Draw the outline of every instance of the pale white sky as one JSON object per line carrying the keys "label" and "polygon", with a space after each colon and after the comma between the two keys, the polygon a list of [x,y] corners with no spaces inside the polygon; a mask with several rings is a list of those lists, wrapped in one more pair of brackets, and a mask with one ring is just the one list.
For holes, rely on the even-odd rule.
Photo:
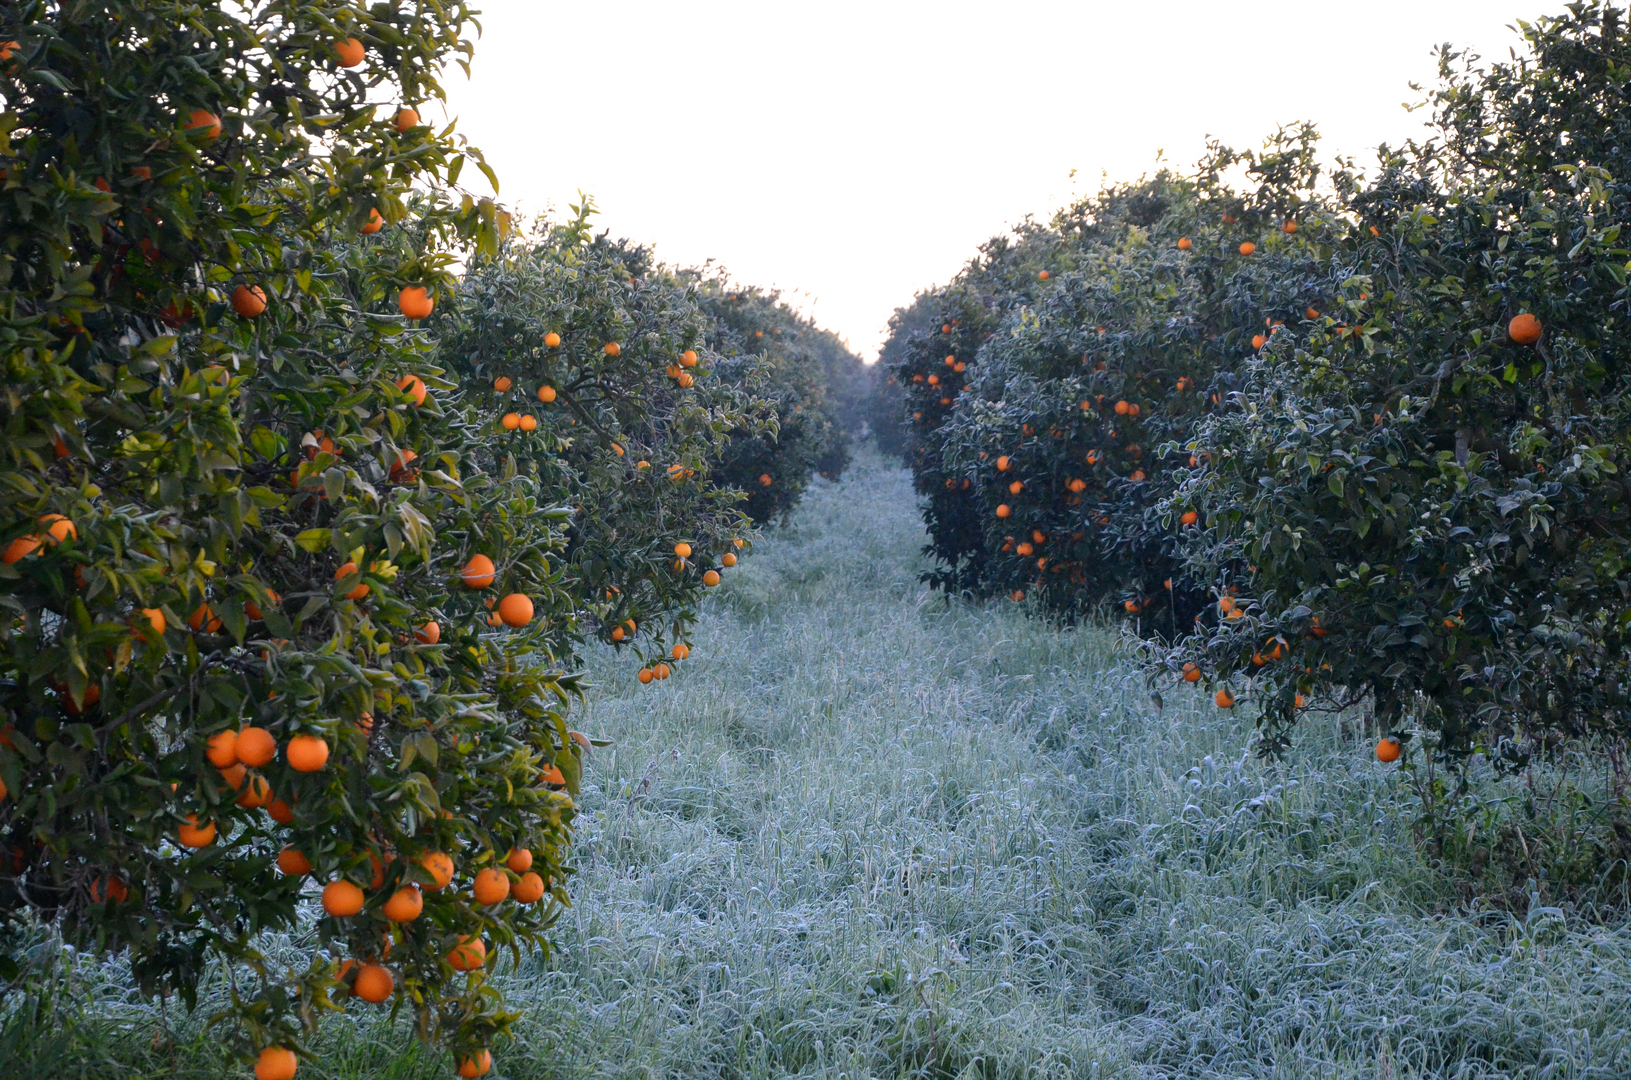
{"label": "pale white sky", "polygon": [[743,282],[779,286],[871,361],[892,311],[922,288],[951,278],[983,240],[1030,213],[1043,215],[1109,176],[1130,179],[1150,169],[1159,150],[1184,166],[1198,159],[1209,133],[1238,146],[1253,146],[1280,121],[1316,120],[1328,151],[1371,157],[1371,148],[1421,130],[1401,104],[1418,99],[1406,84],[1433,77],[1432,46],[1447,41],[1502,58],[1519,40],[1508,25],[1562,7],[1562,0],[1165,0],[1153,3],[1096,0],[743,2],[667,0],[485,0],[472,80],[449,72],[450,112],[498,171],[503,202],[524,211],[566,206],[580,188],[594,195],[613,234],[653,244],[665,262],[692,264],[714,257]]}

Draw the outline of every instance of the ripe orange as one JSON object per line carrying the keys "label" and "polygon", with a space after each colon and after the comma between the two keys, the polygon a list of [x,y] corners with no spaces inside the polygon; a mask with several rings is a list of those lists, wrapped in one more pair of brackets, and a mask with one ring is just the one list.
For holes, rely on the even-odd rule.
{"label": "ripe orange", "polygon": [[[264,613],[253,600],[246,600],[244,605],[245,613],[251,620],[260,621],[264,619]],[[282,596],[274,590],[268,590],[268,599],[270,604],[275,606],[281,602]]]}
{"label": "ripe orange", "polygon": [[237,738],[237,731],[228,729],[210,736],[206,744],[206,759],[218,769],[227,769],[239,763],[235,746]]}
{"label": "ripe orange", "polygon": [[421,915],[423,908],[423,894],[417,885],[407,885],[397,890],[381,908],[385,918],[393,922],[407,922],[415,920]]}
{"label": "ripe orange", "polygon": [[520,430],[528,432],[536,430],[538,423],[537,418],[529,414],[521,416],[520,421]]}
{"label": "ripe orange", "polygon": [[1254,350],[1261,350],[1264,346],[1267,340],[1264,335],[1259,334],[1252,337],[1252,346]]}
{"label": "ripe orange", "polygon": [[284,874],[290,876],[300,876],[310,873],[314,867],[303,853],[292,847],[285,847],[280,852],[276,861],[279,870]]}
{"label": "ripe orange", "polygon": [[505,865],[511,870],[519,874],[524,873],[532,868],[533,856],[529,849],[519,848],[511,851],[506,858]]}
{"label": "ripe orange", "polygon": [[734,553],[728,552],[721,557],[721,562],[726,568],[735,566],[737,562],[737,557]]}
{"label": "ripe orange", "polygon": [[545,882],[541,876],[533,872],[527,872],[522,874],[519,880],[512,889],[511,897],[521,904],[531,904],[541,899],[545,891]]}
{"label": "ripe orange", "polygon": [[508,876],[503,870],[491,867],[479,871],[474,880],[472,894],[479,905],[488,906],[500,903],[509,896],[511,886]]}
{"label": "ripe orange", "polygon": [[440,630],[439,623],[433,620],[426,623],[415,631],[414,636],[419,643],[433,645],[438,643],[440,638]]}
{"label": "ripe orange", "polygon": [[461,579],[464,585],[470,588],[479,589],[489,587],[495,579],[496,569],[491,559],[483,554],[476,554],[466,563],[461,572]]}
{"label": "ripe orange", "polygon": [[409,286],[402,289],[399,295],[399,309],[404,316],[410,319],[422,319],[428,317],[434,309],[435,302],[424,286]]}
{"label": "ripe orange", "polygon": [[1288,219],[1282,226],[1282,231],[1287,234],[1295,234],[1299,227],[1297,222]]}
{"label": "ripe orange", "polygon": [[354,883],[343,879],[331,882],[324,887],[321,898],[322,906],[329,915],[337,917],[348,917],[356,914],[363,909],[365,902],[363,890]]}
{"label": "ripe orange", "polygon": [[505,597],[498,603],[497,612],[501,620],[510,627],[519,627],[527,625],[534,617],[534,606],[530,598],[523,594],[515,593]]}
{"label": "ripe orange", "polygon": [[1011,515],[1011,508],[1006,504],[1001,504],[996,509],[995,513],[997,517],[1005,519]]}
{"label": "ripe orange", "polygon": [[405,133],[420,124],[420,117],[416,110],[411,107],[404,106],[396,114],[394,118],[394,126],[399,133]]}
{"label": "ripe orange", "polygon": [[561,341],[559,334],[552,332],[547,332],[544,339],[546,347],[551,348],[559,347]]}
{"label": "ripe orange", "polygon": [[1017,495],[1024,489],[1024,482],[1016,480],[1009,484],[1009,490],[1012,495]]}
{"label": "ripe orange", "polygon": [[262,776],[248,777],[246,783],[242,774],[237,773],[235,769],[243,769],[241,764],[222,776],[240,792],[234,804],[245,809],[255,809],[264,806],[271,797],[269,784]]}
{"label": "ripe orange", "polygon": [[333,48],[337,56],[339,65],[343,68],[352,68],[360,65],[365,60],[366,50],[362,43],[357,38],[348,38],[343,41],[334,42]]}
{"label": "ripe orange", "polygon": [[194,632],[216,633],[220,631],[223,624],[208,604],[200,604],[191,614],[189,618],[189,625]]}
{"label": "ripe orange", "polygon": [[448,954],[447,960],[456,971],[468,971],[478,969],[483,966],[486,956],[485,944],[479,937],[461,936],[452,951]]}
{"label": "ripe orange", "polygon": [[460,1058],[458,1069],[459,1076],[465,1080],[475,1080],[490,1071],[492,1067],[492,1056],[489,1050],[483,1049],[477,1055]]}
{"label": "ripe orange", "polygon": [[352,986],[352,995],[371,1003],[382,1003],[390,997],[394,989],[394,978],[389,970],[378,964],[366,963],[359,968]]}
{"label": "ripe orange", "polygon": [[[348,561],[337,569],[334,576],[336,582],[348,576],[361,573],[355,562]],[[370,591],[370,586],[360,582],[345,594],[346,599],[355,601],[366,597]]]}
{"label": "ripe orange", "polygon": [[603,349],[605,355],[614,358],[619,356],[621,351],[619,343],[614,341],[606,344]]}
{"label": "ripe orange", "polygon": [[376,208],[371,208],[368,221],[359,227],[360,233],[364,235],[373,235],[381,231],[385,223],[383,217]]}
{"label": "ripe orange", "polygon": [[1510,320],[1508,327],[1508,334],[1512,341],[1521,345],[1530,345],[1538,341],[1542,333],[1542,325],[1536,317],[1527,313],[1522,313]]}
{"label": "ripe orange", "polygon": [[1377,744],[1375,753],[1378,760],[1385,763],[1390,763],[1398,760],[1402,754],[1402,747],[1399,740],[1391,736],[1384,736]]}
{"label": "ripe orange", "polygon": [[506,392],[510,390],[513,384],[512,380],[506,376],[501,376],[496,378],[493,385],[496,392]]}
{"label": "ripe orange", "polygon": [[680,362],[682,366],[689,367],[695,366],[697,362],[697,354],[692,350],[686,350],[682,355]]}
{"label": "ripe orange", "polygon": [[1198,522],[1198,512],[1191,510],[1185,512],[1181,517],[1181,523],[1186,526],[1193,525]]}
{"label": "ripe orange", "polygon": [[256,318],[265,311],[267,306],[267,297],[262,289],[254,286],[240,285],[233,292],[230,300],[232,308],[241,318]]}
{"label": "ripe orange", "polygon": [[183,846],[196,849],[208,846],[214,842],[217,832],[216,825],[212,822],[200,824],[197,815],[189,814],[178,830],[178,839]]}
{"label": "ripe orange", "polygon": [[220,136],[222,129],[221,119],[215,114],[203,109],[195,109],[189,114],[185,130],[187,135],[194,140],[207,142],[212,141]]}
{"label": "ripe orange", "polygon": [[452,859],[444,852],[436,851],[423,855],[416,861],[419,866],[431,876],[433,882],[425,887],[430,891],[437,891],[447,886],[452,880],[455,870]]}
{"label": "ripe orange", "polygon": [[267,814],[277,823],[286,825],[292,823],[294,819],[293,810],[289,803],[281,799],[272,798],[266,805]]}
{"label": "ripe orange", "polygon": [[[129,898],[129,888],[123,879],[112,875],[93,882],[90,889],[92,902],[101,903],[105,900],[110,900],[115,903],[123,903]],[[0,793],[0,798],[5,797]]]}
{"label": "ripe orange", "polygon": [[36,551],[41,545],[41,539],[37,536],[23,536],[14,539],[0,556],[0,561],[8,565],[13,564]]}
{"label": "ripe orange", "polygon": [[299,734],[291,738],[285,748],[285,759],[296,772],[309,773],[321,770],[328,760],[330,751],[327,741],[318,736],[309,734]]}
{"label": "ripe orange", "polygon": [[1050,275],[1049,271],[1043,270],[1038,274],[1039,280],[1045,281],[1049,279]]}
{"label": "ripe orange", "polygon": [[670,667],[665,663],[658,663],[653,670],[655,677],[659,680],[666,680],[672,673]]}
{"label": "ripe orange", "polygon": [[[422,406],[427,396],[427,390],[424,383],[419,377],[412,375],[403,375],[396,383],[397,388],[402,390],[412,398],[415,407]],[[429,314],[428,307],[424,313]]]}
{"label": "ripe orange", "polygon": [[399,449],[388,471],[389,479],[393,482],[400,483],[411,479],[415,471],[412,467],[412,463],[418,458],[416,452],[410,449]]}
{"label": "ripe orange", "polygon": [[276,757],[277,745],[276,740],[267,730],[254,726],[247,726],[239,731],[235,740],[234,749],[237,761],[249,767],[260,768],[270,763]]}
{"label": "ripe orange", "polygon": [[768,474],[760,474],[762,475],[758,478],[761,485],[767,487],[771,486],[773,482],[771,476]]}
{"label": "ripe orange", "polygon": [[637,679],[644,685],[649,685],[655,677],[654,673],[648,668],[643,668],[638,672]]}
{"label": "ripe orange", "polygon": [[688,372],[682,372],[678,377],[676,381],[680,387],[688,389],[694,385],[694,377]]}
{"label": "ripe orange", "polygon": [[504,415],[501,419],[501,426],[508,431],[514,431],[520,426],[521,420],[520,414],[513,412]]}
{"label": "ripe orange", "polygon": [[1242,243],[1239,247],[1239,253],[1243,256],[1249,256],[1255,253],[1255,244],[1249,241]]}
{"label": "ripe orange", "polygon": [[298,1060],[293,1051],[282,1047],[266,1047],[260,1051],[255,1068],[255,1080],[292,1080],[297,1070]]}
{"label": "ripe orange", "polygon": [[707,570],[703,576],[703,581],[706,586],[711,588],[720,584],[721,578],[718,572],[713,570]]}
{"label": "ripe orange", "polygon": [[688,645],[684,643],[676,643],[671,650],[672,657],[677,660],[682,660],[688,658],[690,650]]}
{"label": "ripe orange", "polygon": [[1192,662],[1187,662],[1183,665],[1182,674],[1185,681],[1192,683],[1198,682],[1202,676],[1201,672],[1196,664]]}
{"label": "ripe orange", "polygon": [[1235,698],[1227,687],[1218,690],[1214,698],[1216,705],[1220,708],[1226,709],[1231,708],[1235,705]]}
{"label": "ripe orange", "polygon": [[1011,468],[1011,458],[1005,455],[999,456],[996,462],[996,466],[999,471],[1006,471]]}
{"label": "ripe orange", "polygon": [[556,398],[557,394],[554,388],[548,385],[542,385],[537,392],[537,396],[540,401],[544,403],[552,403]]}
{"label": "ripe orange", "polygon": [[1025,597],[1025,594],[1023,590],[1015,590],[1011,595],[1011,599],[1016,602],[1024,601]]}
{"label": "ripe orange", "polygon": [[692,553],[692,546],[685,542],[680,542],[675,544],[674,550],[676,555],[682,559],[689,558]]}
{"label": "ripe orange", "polygon": [[1186,237],[1183,237],[1178,240],[1177,244],[1178,250],[1187,251],[1191,249],[1192,243],[1190,239]]}

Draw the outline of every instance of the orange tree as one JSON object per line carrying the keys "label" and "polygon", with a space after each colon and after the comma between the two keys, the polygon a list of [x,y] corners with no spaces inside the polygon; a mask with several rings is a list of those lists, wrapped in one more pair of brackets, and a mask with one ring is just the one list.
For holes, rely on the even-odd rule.
{"label": "orange tree", "polygon": [[553,227],[541,226],[476,260],[437,324],[442,362],[457,379],[483,433],[479,467],[492,474],[521,473],[570,511],[558,586],[574,595],[588,620],[562,626],[563,648],[588,635],[631,649],[643,660],[641,678],[664,678],[690,650],[685,638],[698,596],[735,564],[752,531],[738,492],[721,484],[716,463],[733,433],[756,433],[775,424],[770,404],[717,372],[721,358],[707,346],[708,319],[696,300],[694,284],[654,266],[649,249],[589,235],[591,205],[586,199],[573,219]]}
{"label": "orange tree", "polygon": [[744,510],[757,522],[784,518],[798,502],[814,473],[836,480],[849,460],[852,431],[859,426],[860,385],[864,376],[861,362],[836,335],[790,309],[775,291],[728,284],[723,277],[690,270],[685,276],[695,283],[697,299],[709,319],[707,340],[718,361],[721,378],[748,386],[774,408],[775,428],[737,429],[719,457],[715,472],[718,482],[745,492]]}
{"label": "orange tree", "polygon": [[[1263,154],[1238,155],[1216,147],[1193,178],[1163,173],[1151,180],[1110,189],[1059,214],[1046,230],[1034,226],[1021,234],[1019,246],[997,245],[945,293],[947,301],[972,292],[974,299],[905,346],[900,376],[915,399],[914,420],[925,432],[915,460],[921,489],[930,497],[930,525],[946,584],[989,595],[1032,596],[1054,609],[1078,614],[1108,601],[1166,637],[1187,629],[1205,604],[1205,590],[1186,583],[1175,549],[1184,516],[1169,522],[1154,509],[1191,465],[1184,443],[1195,422],[1231,393],[1234,369],[1278,326],[1297,319],[1326,289],[1299,220],[1310,219],[1316,178],[1310,129],[1279,134]],[[969,324],[977,331],[972,354],[933,358]],[[1218,175],[1235,163],[1243,164],[1252,186],[1240,194],[1221,184]]]}
{"label": "orange tree", "polygon": [[[1628,115],[1618,103],[1631,50],[1620,13],[1610,5],[1588,2],[1523,29],[1532,58],[1482,69],[1443,54],[1434,141],[1383,154],[1377,178],[1342,177],[1345,222],[1325,239],[1339,291],[1305,333],[1278,339],[1246,371],[1239,395],[1199,426],[1194,447],[1211,456],[1168,498],[1168,514],[1195,508],[1204,518],[1187,551],[1196,578],[1237,587],[1231,612],[1166,658],[1167,664],[1194,663],[1225,685],[1220,704],[1252,691],[1269,751],[1283,748],[1304,705],[1366,704],[1389,737],[1431,731],[1433,752],[1452,761],[1476,750],[1517,763],[1537,741],[1627,729],[1627,546],[1631,501],[1623,474],[1631,447],[1625,225],[1631,211]],[[1385,740],[1378,753],[1391,759],[1398,743]]]}
{"label": "orange tree", "polygon": [[[449,184],[480,159],[422,122],[414,107],[441,94],[430,73],[468,49],[466,5],[421,6],[102,1],[10,4],[0,16],[0,253],[0,347],[7,373],[0,479],[0,916],[7,926],[0,966],[16,986],[18,929],[46,917],[78,948],[127,955],[141,990],[191,1000],[209,964],[232,980],[233,1042],[267,1080],[295,1072],[302,1031],[351,998],[398,1002],[474,1076],[511,1016],[481,974],[486,948],[535,946],[561,907],[579,756],[562,714],[574,683],[559,673],[554,630],[578,605],[560,585],[566,515],[533,476],[478,468],[490,431],[458,406],[417,318],[445,297],[452,247],[496,245],[495,208],[477,200],[408,217],[406,192]],[[322,889],[317,955],[288,968],[257,947],[261,933],[293,927],[309,893]],[[417,240],[405,250],[383,240],[411,228]]]}

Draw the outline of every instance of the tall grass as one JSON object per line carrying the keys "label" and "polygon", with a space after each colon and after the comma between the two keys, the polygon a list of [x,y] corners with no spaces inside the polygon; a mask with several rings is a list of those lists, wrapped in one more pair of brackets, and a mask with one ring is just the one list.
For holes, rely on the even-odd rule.
{"label": "tall grass", "polygon": [[[1378,765],[1332,721],[1308,727],[1288,761],[1268,766],[1252,756],[1249,721],[1173,688],[1160,707],[1104,630],[1054,628],[1011,607],[949,604],[917,584],[922,536],[906,474],[864,454],[842,484],[816,486],[790,528],[762,544],[714,596],[679,675],[642,688],[633,663],[608,652],[591,658],[597,691],[580,727],[615,740],[588,768],[574,907],[561,926],[559,953],[498,976],[525,1015],[515,1043],[496,1048],[501,1072],[515,1078],[939,1077],[1623,1077],[1631,1074],[1631,931],[1611,919],[1586,920],[1541,902],[1513,910],[1468,904],[1454,875],[1431,863],[1411,832],[1418,806],[1401,772]],[[13,1012],[0,1027],[0,1076],[220,1076],[225,1055],[193,1021],[174,1017],[161,1036],[151,1007],[121,991],[116,967],[80,965],[70,986],[88,1005]],[[448,1059],[416,1050],[402,1027],[356,1007],[349,1022],[330,1022],[303,1077],[443,1077]]]}

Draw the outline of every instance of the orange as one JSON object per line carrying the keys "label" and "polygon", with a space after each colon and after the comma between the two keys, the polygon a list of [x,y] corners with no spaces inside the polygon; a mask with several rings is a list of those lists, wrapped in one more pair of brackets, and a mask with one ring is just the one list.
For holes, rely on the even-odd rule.
{"label": "orange", "polygon": [[280,799],[273,798],[266,805],[267,814],[277,823],[286,825],[292,823],[295,818],[290,804]]}
{"label": "orange", "polygon": [[996,466],[999,471],[1006,471],[1011,468],[1011,458],[1005,455],[999,456],[996,462]]}
{"label": "orange", "polygon": [[292,847],[285,847],[280,852],[275,862],[282,873],[289,876],[300,876],[310,873],[314,867],[303,853]]}
{"label": "orange", "polygon": [[[367,596],[370,591],[370,586],[360,582],[345,594],[345,598],[354,601],[359,600]],[[334,577],[337,581],[349,576],[359,574],[359,570],[355,562],[348,561],[336,570]]]}
{"label": "orange", "polygon": [[466,563],[461,572],[461,580],[466,587],[478,589],[485,588],[492,584],[496,575],[495,565],[489,557],[478,553]]}
{"label": "orange", "polygon": [[1239,253],[1243,256],[1249,256],[1255,253],[1255,244],[1249,241],[1242,243],[1239,247]]}
{"label": "orange", "polygon": [[533,856],[529,849],[521,848],[512,850],[508,855],[504,864],[511,870],[519,874],[524,873],[532,868]]}
{"label": "orange", "polygon": [[234,748],[237,761],[252,768],[260,768],[270,763],[276,757],[277,743],[271,733],[264,729],[253,726],[248,726],[239,731],[236,738]]}
{"label": "orange", "polygon": [[1294,706],[1300,709],[1306,707],[1306,699],[1300,692],[1294,696]]}
{"label": "orange", "polygon": [[399,133],[405,133],[420,124],[420,117],[416,110],[411,107],[404,106],[396,114],[394,118],[394,126]]}
{"label": "orange", "polygon": [[674,548],[675,554],[682,559],[689,558],[692,554],[692,546],[685,542],[677,542]]}
{"label": "orange", "polygon": [[1310,634],[1318,638],[1322,638],[1327,635],[1327,630],[1320,625],[1320,621],[1317,616],[1310,619]]}
{"label": "orange", "polygon": [[1527,313],[1521,313],[1512,319],[1508,325],[1508,334],[1512,341],[1521,345],[1530,345],[1538,341],[1542,333],[1542,325],[1536,317]]}
{"label": "orange", "polygon": [[514,431],[520,426],[521,418],[520,414],[513,412],[504,415],[501,419],[501,426],[508,431]]}
{"label": "orange", "polygon": [[212,822],[200,824],[197,815],[188,814],[185,823],[180,826],[178,832],[178,839],[183,846],[196,849],[208,846],[213,843],[216,837],[216,825]]}
{"label": "orange", "polygon": [[1192,243],[1190,239],[1186,237],[1183,237],[1178,240],[1177,244],[1178,250],[1187,251],[1191,249]]}
{"label": "orange", "polygon": [[359,968],[352,985],[352,992],[354,996],[371,1003],[382,1003],[390,997],[394,989],[394,978],[389,970],[378,964],[366,963]]}
{"label": "orange", "polygon": [[500,903],[509,896],[511,886],[508,875],[502,870],[495,868],[487,868],[478,872],[474,880],[472,893],[477,903],[482,906],[488,906]]}
{"label": "orange", "polygon": [[688,645],[684,643],[676,643],[671,650],[672,657],[677,660],[682,660],[688,658],[690,650]]}
{"label": "orange", "polygon": [[365,47],[357,38],[348,38],[343,41],[335,42],[332,46],[337,56],[339,65],[344,68],[352,68],[361,65],[365,58]]}
{"label": "orange", "polygon": [[1038,274],[1039,280],[1045,281],[1049,279],[1050,275],[1049,271],[1043,270]]}
{"label": "orange", "polygon": [[523,415],[520,419],[520,430],[528,432],[536,430],[538,423],[537,418],[531,415]]}
{"label": "orange", "polygon": [[433,620],[426,623],[415,631],[414,637],[419,643],[433,645],[438,643],[440,638],[440,624]]}
{"label": "orange", "polygon": [[254,286],[240,285],[233,292],[230,299],[232,308],[242,318],[254,318],[263,313],[267,306],[267,298],[263,290]]}
{"label": "orange", "polygon": [[292,1080],[297,1070],[298,1060],[293,1051],[282,1047],[266,1047],[260,1051],[255,1068],[255,1080]]}
{"label": "orange", "polygon": [[1224,709],[1231,708],[1235,705],[1235,699],[1231,692],[1226,688],[1221,688],[1216,693],[1214,699],[1217,706]]}
{"label": "orange", "polygon": [[762,474],[759,478],[759,483],[763,486],[767,487],[771,486],[773,482],[771,476],[768,474]]}
{"label": "orange", "polygon": [[671,670],[666,663],[658,663],[653,670],[655,678],[659,680],[665,680],[671,676]]}
{"label": "orange", "polygon": [[1025,597],[1025,594],[1023,590],[1015,590],[1011,595],[1011,599],[1016,602],[1024,601]]}
{"label": "orange", "polygon": [[196,632],[216,633],[220,631],[223,624],[208,604],[201,604],[192,613],[189,619],[189,626]]}
{"label": "orange", "polygon": [[411,468],[412,464],[417,458],[416,452],[410,449],[400,449],[397,453],[389,469],[389,479],[393,482],[402,482],[411,478],[415,470]]}
{"label": "orange", "polygon": [[1017,495],[1023,490],[1024,486],[1023,482],[1017,480],[1010,483],[1009,490],[1012,495]]}
{"label": "orange", "polygon": [[721,577],[717,571],[709,570],[703,574],[703,581],[706,586],[711,588],[719,585],[721,581]]}
{"label": "orange", "polygon": [[557,398],[557,392],[553,387],[546,384],[541,386],[538,391],[537,396],[540,401],[544,403],[551,403]]}
{"label": "orange", "polygon": [[1231,596],[1224,596],[1219,599],[1218,604],[1219,611],[1226,614],[1236,609],[1236,602]]}
{"label": "orange", "polygon": [[119,877],[110,875],[104,879],[93,881],[90,891],[92,902],[101,903],[105,900],[110,900],[115,903],[123,903],[129,898],[129,890],[127,884]]}
{"label": "orange", "polygon": [[614,358],[620,356],[620,345],[614,341],[606,344],[603,350],[606,356]]}
{"label": "orange", "polygon": [[504,623],[511,627],[521,627],[529,623],[534,615],[534,606],[530,598],[523,594],[515,593],[505,597],[498,603],[497,612]]}
{"label": "orange", "polygon": [[377,208],[370,208],[368,221],[358,228],[363,235],[372,235],[380,232],[385,223]]}
{"label": "orange", "polygon": [[522,874],[519,880],[512,889],[511,897],[519,903],[528,904],[536,902],[545,894],[545,882],[541,876],[533,872],[527,872]]}
{"label": "orange", "polygon": [[363,890],[354,883],[343,879],[331,882],[324,887],[321,900],[323,908],[330,916],[343,917],[355,915],[363,909],[365,901]]}
{"label": "orange", "polygon": [[[244,606],[246,615],[252,620],[259,621],[263,619],[263,612],[253,600],[246,600]],[[281,595],[273,590],[268,590],[268,599],[270,604],[275,605],[281,602]]]}
{"label": "orange", "polygon": [[207,739],[206,759],[218,769],[227,769],[239,763],[235,747],[238,732],[230,729],[215,733]]}
{"label": "orange", "polygon": [[410,319],[422,319],[428,317],[434,309],[435,302],[424,286],[407,286],[400,291],[398,303],[399,309],[404,316]]}
{"label": "orange", "polygon": [[393,922],[407,922],[415,920],[421,915],[423,908],[423,894],[417,885],[407,885],[397,890],[381,908],[385,918]]}
{"label": "orange", "polygon": [[[246,809],[255,809],[264,806],[270,798],[270,788],[268,782],[261,776],[249,777],[246,784],[235,771],[223,776],[240,792],[234,804]],[[235,768],[244,768],[240,765]]]}
{"label": "orange", "polygon": [[464,1057],[459,1060],[458,1070],[459,1076],[465,1080],[475,1080],[490,1071],[492,1067],[492,1056],[489,1050],[483,1049],[477,1055]]}
{"label": "orange", "polygon": [[72,520],[57,514],[46,514],[39,519],[39,524],[48,525],[47,533],[42,539],[49,544],[53,544],[69,539],[77,539],[77,528]]}
{"label": "orange", "polygon": [[1140,606],[1137,600],[1130,599],[1124,602],[1125,610],[1130,613],[1135,613],[1139,610]]}
{"label": "orange", "polygon": [[1376,747],[1375,753],[1378,760],[1385,763],[1390,763],[1398,760],[1402,754],[1402,746],[1398,739],[1391,736],[1387,736],[1380,739]]}
{"label": "orange", "polygon": [[726,552],[721,558],[721,562],[726,568],[735,566],[737,562],[737,557],[734,553]]}
{"label": "orange", "polygon": [[1282,231],[1287,234],[1295,234],[1299,227],[1297,222],[1289,220],[1282,225]]}
{"label": "orange", "polygon": [[627,635],[623,627],[619,626],[613,629],[611,633],[611,637],[614,642],[622,642]]}
{"label": "orange", "polygon": [[221,121],[218,116],[204,109],[195,109],[189,114],[186,126],[186,134],[191,137],[200,141],[212,141],[221,135],[222,128]]}
{"label": "orange", "polygon": [[650,684],[655,677],[653,672],[647,668],[643,668],[638,673],[638,679],[643,684]]}
{"label": "orange", "polygon": [[1252,337],[1252,346],[1254,350],[1261,350],[1265,345],[1267,340],[1264,335],[1259,334]]}
{"label": "orange", "polygon": [[13,540],[0,556],[0,562],[10,565],[31,554],[41,546],[41,539],[37,536],[23,536]]}
{"label": "orange", "polygon": [[1319,318],[1320,312],[1310,306],[1305,309],[1305,317],[1309,320],[1313,320]]}
{"label": "orange", "polygon": [[478,969],[483,965],[486,957],[485,945],[479,937],[461,936],[454,948],[447,956],[448,963],[457,971],[466,971]]}
{"label": "orange", "polygon": [[309,734],[299,734],[291,738],[285,748],[285,758],[291,768],[298,772],[307,773],[316,772],[323,768],[329,757],[330,750],[326,740],[318,736]]}
{"label": "orange", "polygon": [[1001,504],[996,509],[995,513],[997,517],[1005,519],[1011,515],[1011,508],[1006,504]]}
{"label": "orange", "polygon": [[1184,680],[1191,683],[1198,682],[1201,677],[1201,673],[1197,665],[1192,662],[1186,662],[1183,666],[1182,672]]}
{"label": "orange", "polygon": [[554,348],[559,346],[561,342],[560,335],[552,331],[545,334],[544,342],[548,348]]}
{"label": "orange", "polygon": [[1181,517],[1181,523],[1186,526],[1193,525],[1198,522],[1198,512],[1191,510],[1185,512]]}
{"label": "orange", "polygon": [[494,380],[494,390],[502,393],[510,390],[513,384],[512,380],[506,376],[501,376]]}
{"label": "orange", "polygon": [[455,870],[452,859],[445,852],[435,851],[421,856],[416,860],[419,867],[428,873],[433,882],[425,887],[431,891],[438,891],[448,885],[452,880]]}
{"label": "orange", "polygon": [[692,367],[696,365],[697,361],[697,354],[692,350],[686,350],[681,357],[680,363],[686,367]]}
{"label": "orange", "polygon": [[[396,383],[397,388],[402,390],[412,398],[415,407],[422,406],[427,396],[427,390],[424,383],[419,377],[412,375],[403,375]],[[424,314],[429,315],[428,307]]]}

